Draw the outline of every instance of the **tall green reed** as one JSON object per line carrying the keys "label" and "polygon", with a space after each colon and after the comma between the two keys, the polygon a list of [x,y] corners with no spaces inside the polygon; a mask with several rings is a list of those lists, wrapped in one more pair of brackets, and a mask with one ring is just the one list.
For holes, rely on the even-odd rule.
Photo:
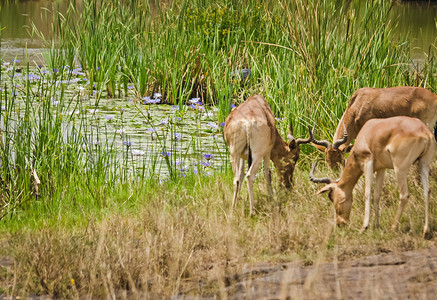
{"label": "tall green reed", "polygon": [[[252,0],[243,4],[232,1],[178,1],[152,6],[142,1],[101,6],[98,0],[86,0],[81,8],[73,2],[65,16],[58,15],[55,27],[62,55],[53,53],[50,57],[56,61],[75,61],[80,63],[89,77],[92,87],[95,83],[97,91],[105,89],[109,96],[114,95],[116,90],[128,93],[128,86],[134,86],[137,99],[158,92],[163,95],[163,101],[182,107],[190,97],[201,97],[204,102],[219,108],[219,122],[223,122],[229,112],[231,103],[238,104],[251,94],[262,93],[267,99],[278,117],[292,119],[295,123],[296,135],[305,135],[307,125],[317,125],[318,135],[330,138],[354,90],[364,86],[382,87],[401,85],[425,85],[429,88],[434,89],[434,76],[427,76],[427,82],[419,76],[412,80],[413,72],[410,66],[405,43],[392,40],[392,32],[396,25],[390,22],[388,15],[393,4],[386,1],[375,1],[363,3],[359,1],[310,1],[302,0],[258,3]],[[249,67],[252,76],[243,87],[229,79],[233,71]],[[432,66],[432,60],[426,66]]]}

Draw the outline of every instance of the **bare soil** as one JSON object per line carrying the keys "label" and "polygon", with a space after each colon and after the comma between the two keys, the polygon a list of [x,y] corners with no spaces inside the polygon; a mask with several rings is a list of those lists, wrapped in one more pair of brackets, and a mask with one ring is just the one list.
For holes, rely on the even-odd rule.
{"label": "bare soil", "polygon": [[[215,299],[219,298],[234,299],[437,299],[437,248],[402,252],[393,252],[376,255],[354,260],[324,263],[305,266],[303,262],[280,264],[263,263],[247,265],[241,273],[229,278],[227,287],[222,290],[218,295],[200,296],[188,291],[184,294],[174,295],[171,299]],[[4,267],[11,267],[13,259],[2,257],[0,261],[0,265]],[[51,299],[51,296],[29,296],[28,299]],[[147,298],[161,298],[158,296],[149,294]],[[0,299],[4,299],[4,295],[0,294]]]}
{"label": "bare soil", "polygon": [[[218,296],[222,298],[235,299],[437,299],[437,249],[426,249],[397,253],[391,252],[348,261],[324,263],[307,266],[300,262],[285,264],[259,264],[247,266],[243,272],[235,276],[228,287]],[[172,299],[200,299],[194,295],[177,295]]]}

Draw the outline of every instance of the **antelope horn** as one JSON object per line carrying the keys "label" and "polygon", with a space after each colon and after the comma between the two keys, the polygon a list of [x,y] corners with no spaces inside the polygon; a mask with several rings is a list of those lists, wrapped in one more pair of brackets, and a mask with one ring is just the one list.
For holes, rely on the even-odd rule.
{"label": "antelope horn", "polygon": [[348,135],[346,127],[344,122],[343,120],[343,125],[344,131],[343,138],[336,141],[334,141],[333,145],[333,149],[338,150],[339,146],[347,142],[348,138]]}
{"label": "antelope horn", "polygon": [[311,130],[310,126],[308,126],[309,133],[309,137],[306,139],[300,139],[302,138],[297,139],[296,144],[297,142],[297,145],[310,143],[314,138]]}
{"label": "antelope horn", "polygon": [[295,140],[295,139],[293,135],[293,126],[291,120],[290,121],[289,132],[287,136],[288,140],[290,141]]}
{"label": "antelope horn", "polygon": [[331,143],[329,141],[325,140],[317,140],[315,139],[312,131],[310,131],[310,135],[312,138],[311,142],[317,145],[323,146],[328,149],[331,147]]}
{"label": "antelope horn", "polygon": [[333,182],[330,178],[326,177],[322,178],[315,178],[314,176],[314,172],[316,167],[318,163],[318,161],[317,161],[314,163],[309,176],[310,176],[310,180],[315,183],[325,183],[329,184]]}

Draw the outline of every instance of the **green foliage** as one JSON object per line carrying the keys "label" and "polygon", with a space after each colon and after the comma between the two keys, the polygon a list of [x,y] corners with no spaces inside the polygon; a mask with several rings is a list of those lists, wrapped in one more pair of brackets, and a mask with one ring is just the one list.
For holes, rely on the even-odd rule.
{"label": "green foliage", "polygon": [[[233,103],[237,105],[250,95],[260,93],[265,96],[276,116],[285,120],[276,122],[282,134],[293,121],[295,136],[305,136],[307,126],[316,126],[317,137],[330,139],[353,91],[363,86],[382,87],[404,85],[424,86],[436,93],[437,83],[435,58],[431,52],[422,67],[411,65],[406,42],[393,39],[394,25],[388,17],[392,3],[388,1],[243,1],[157,1],[153,6],[147,1],[112,1],[84,0],[82,7],[73,0],[65,16],[54,12],[55,40],[47,40],[46,67],[55,70],[38,83],[27,82],[19,89],[13,80],[17,66],[13,65],[11,77],[1,78],[0,95],[2,131],[0,142],[0,213],[0,231],[16,235],[8,248],[0,240],[0,249],[18,260],[16,276],[28,285],[20,287],[26,293],[37,291],[59,297],[75,297],[78,293],[99,297],[108,295],[107,287],[123,290],[145,289],[169,297],[180,290],[182,278],[206,279],[201,274],[223,282],[228,279],[206,272],[202,266],[220,266],[224,260],[228,263],[219,271],[231,272],[248,262],[260,260],[287,261],[301,258],[312,263],[320,252],[332,258],[335,250],[363,255],[377,252],[375,241],[395,250],[402,249],[404,240],[418,248],[427,246],[420,238],[423,216],[419,193],[413,188],[412,213],[406,214],[399,234],[375,230],[359,236],[363,188],[358,188],[350,229],[333,231],[330,203],[313,200],[315,187],[307,182],[308,164],[316,157],[311,147],[304,146],[296,173],[294,195],[278,190],[278,202],[269,201],[260,183],[256,187],[259,215],[254,219],[245,218],[247,205],[240,203],[233,219],[228,214],[232,190],[229,165],[217,177],[197,176],[202,170],[202,150],[199,113],[195,119],[195,127],[189,150],[177,152],[179,144],[172,136],[182,128],[184,121],[171,121],[156,134],[156,143],[149,149],[150,165],[140,167],[142,173],[134,177],[126,162],[131,154],[125,146],[121,157],[114,147],[115,134],[106,132],[96,116],[81,116],[72,123],[68,112],[98,108],[103,91],[110,97],[127,98],[129,86],[134,86],[135,101],[157,92],[162,93],[163,101],[180,109],[174,117],[184,117],[191,97],[200,97],[207,109],[217,109],[219,123],[224,121]],[[79,65],[89,79],[87,94],[100,90],[90,102],[84,103],[81,92],[66,95],[62,81],[73,78],[67,67]],[[381,221],[383,228],[388,228],[397,202],[396,190],[391,183],[386,193],[386,210]],[[192,156],[199,155],[198,168],[183,173],[177,164]],[[251,70],[251,77],[243,82],[231,75],[243,67]],[[34,169],[43,183],[37,194],[28,175]],[[152,126],[148,113],[140,111],[132,119],[141,118],[141,126]],[[155,175],[161,171],[168,173],[170,180],[163,183]],[[162,169],[157,163],[158,155],[169,152]],[[145,274],[144,281],[130,282],[129,275]],[[58,96],[59,105],[55,108],[51,99]],[[0,279],[11,279],[0,270]],[[93,142],[99,136],[107,138],[102,142]],[[221,153],[223,161],[228,162],[227,153]],[[38,260],[32,254],[35,248]]]}

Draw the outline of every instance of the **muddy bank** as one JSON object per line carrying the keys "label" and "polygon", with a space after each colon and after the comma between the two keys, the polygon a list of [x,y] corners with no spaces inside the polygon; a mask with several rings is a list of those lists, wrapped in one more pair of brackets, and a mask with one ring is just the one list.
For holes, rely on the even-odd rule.
{"label": "muddy bank", "polygon": [[[386,299],[435,299],[437,292],[437,249],[428,249],[397,253],[386,253],[355,260],[317,264],[310,266],[305,266],[300,262],[279,265],[271,264],[262,264],[247,266],[244,271],[236,276],[233,284],[229,285],[221,295],[216,295],[221,298],[225,297],[229,299]],[[172,299],[200,299],[194,295],[176,295]]]}

